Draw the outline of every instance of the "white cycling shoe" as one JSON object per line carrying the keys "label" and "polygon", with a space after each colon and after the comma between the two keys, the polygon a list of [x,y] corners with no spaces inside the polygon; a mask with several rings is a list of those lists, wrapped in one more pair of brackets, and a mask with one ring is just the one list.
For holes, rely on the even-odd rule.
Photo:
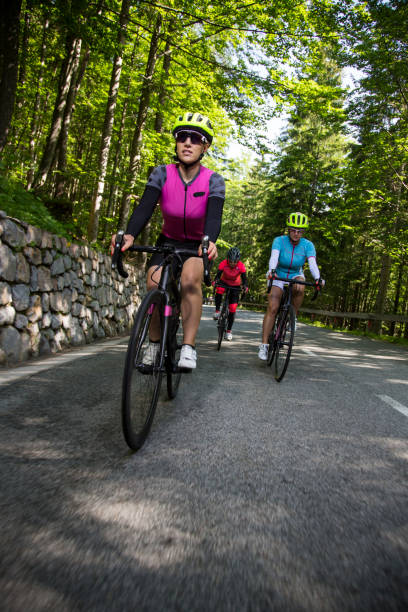
{"label": "white cycling shoe", "polygon": [[266,361],[268,357],[268,344],[260,344],[258,354],[259,359],[263,360],[261,361]]}
{"label": "white cycling shoe", "polygon": [[179,362],[178,363],[178,367],[181,368],[195,369],[197,360],[197,354],[195,349],[189,345],[182,345]]}
{"label": "white cycling shoe", "polygon": [[213,314],[213,319],[216,320],[218,320],[220,315],[220,312],[219,311],[215,311],[214,316]]}
{"label": "white cycling shoe", "polygon": [[226,340],[231,341],[232,339],[232,333],[228,331],[226,332],[225,333],[225,338]]}

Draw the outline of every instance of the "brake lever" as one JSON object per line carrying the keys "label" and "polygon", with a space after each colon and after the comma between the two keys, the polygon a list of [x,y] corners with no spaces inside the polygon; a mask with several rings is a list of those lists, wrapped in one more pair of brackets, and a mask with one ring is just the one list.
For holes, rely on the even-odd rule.
{"label": "brake lever", "polygon": [[202,238],[201,246],[202,244],[202,253],[204,268],[204,282],[207,287],[211,286],[211,281],[209,269],[208,249],[209,245],[209,238],[207,235]]}
{"label": "brake lever", "polygon": [[124,230],[117,231],[115,242],[114,251],[112,255],[111,265],[112,269],[117,269],[119,274],[124,278],[128,278],[128,274],[123,266],[122,259],[122,252],[121,250],[123,242],[124,234]]}

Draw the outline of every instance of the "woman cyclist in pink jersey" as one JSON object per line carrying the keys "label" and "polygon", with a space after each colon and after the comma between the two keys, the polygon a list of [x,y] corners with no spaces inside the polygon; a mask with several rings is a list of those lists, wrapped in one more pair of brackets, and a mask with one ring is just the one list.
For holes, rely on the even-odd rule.
{"label": "woman cyclist in pink jersey", "polygon": [[[229,310],[227,328],[225,335],[226,340],[231,341],[232,337],[231,331],[233,324],[241,290],[241,285],[243,291],[247,292],[248,288],[246,271],[246,267],[240,259],[240,250],[236,247],[231,247],[227,254],[227,258],[219,264],[217,274],[213,283],[216,287],[214,321],[219,318],[222,296],[226,292],[226,287],[230,288],[229,301]],[[216,286],[220,279],[223,286]]]}
{"label": "woman cyclist in pink jersey", "polygon": [[[217,256],[216,242],[221,228],[221,221],[225,195],[225,183],[222,177],[201,164],[201,160],[211,144],[214,136],[213,128],[209,119],[200,113],[187,112],[178,117],[173,126],[172,132],[175,139],[175,163],[158,166],[152,171],[139,204],[134,210],[126,229],[122,251],[128,249],[149,221],[154,211],[156,205],[159,201],[163,219],[162,229],[157,244],[169,244],[188,249],[197,250],[197,257],[184,257],[181,277],[182,298],[181,307],[184,337],[178,367],[194,369],[196,365],[195,341],[202,313],[202,297],[203,263],[201,257],[201,240],[204,235],[208,235],[210,240],[208,251],[209,259],[214,260]],[[149,262],[146,282],[148,291],[156,285],[160,277],[160,272],[157,268],[163,260],[163,255],[154,254]],[[155,354],[159,347],[159,330],[152,324],[150,328],[150,343],[149,350],[144,359],[153,363]],[[111,241],[114,248],[115,234]]]}
{"label": "woman cyclist in pink jersey", "polygon": [[[303,265],[308,261],[310,271],[315,280],[317,290],[324,286],[324,282],[320,277],[320,273],[316,261],[316,251],[313,243],[303,237],[303,233],[309,227],[308,217],[302,213],[296,212],[290,214],[287,220],[288,234],[277,237],[273,240],[267,279],[273,279],[275,275],[281,278],[305,280],[303,272]],[[262,332],[262,342],[259,347],[258,358],[267,361],[268,351],[268,339],[273,327],[283,291],[284,282],[279,280],[273,280],[272,287],[269,294],[267,310],[264,317]],[[304,295],[304,285],[293,284],[293,305],[297,313],[303,301]]]}

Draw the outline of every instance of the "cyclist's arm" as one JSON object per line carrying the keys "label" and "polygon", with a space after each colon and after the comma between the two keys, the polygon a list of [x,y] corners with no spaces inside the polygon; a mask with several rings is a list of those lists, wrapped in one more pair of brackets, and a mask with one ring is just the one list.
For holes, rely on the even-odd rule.
{"label": "cyclist's arm", "polygon": [[224,199],[214,196],[210,196],[208,199],[207,211],[204,229],[204,234],[209,236],[211,242],[215,243],[219,235],[221,228],[221,223],[224,203]]}
{"label": "cyclist's arm", "polygon": [[219,235],[221,228],[221,223],[225,198],[225,182],[222,176],[217,173],[213,173],[210,178],[209,187],[209,195],[204,230],[204,234],[209,236],[211,242],[215,243]]}
{"label": "cyclist's arm", "polygon": [[143,194],[139,205],[134,210],[128,224],[125,234],[129,234],[135,237],[139,235],[146,225],[152,216],[156,205],[159,199],[161,191],[155,187],[147,185]]}
{"label": "cyclist's arm", "polygon": [[317,280],[320,278],[320,272],[316,262],[316,258],[314,256],[310,256],[309,258],[308,256],[308,262],[310,271],[314,279]]}
{"label": "cyclist's arm", "polygon": [[248,288],[247,272],[242,272],[241,275],[241,284],[243,290],[244,288],[245,292]]}
{"label": "cyclist's arm", "polygon": [[135,237],[138,236],[147,224],[153,214],[156,205],[158,201],[167,176],[166,165],[159,165],[153,169],[149,177],[139,205],[134,210],[127,227],[125,234],[129,234]]}
{"label": "cyclist's arm", "polygon": [[272,248],[268,266],[268,272],[267,276],[271,275],[270,274],[271,270],[275,270],[278,266],[279,257],[280,253],[280,251],[281,250]]}

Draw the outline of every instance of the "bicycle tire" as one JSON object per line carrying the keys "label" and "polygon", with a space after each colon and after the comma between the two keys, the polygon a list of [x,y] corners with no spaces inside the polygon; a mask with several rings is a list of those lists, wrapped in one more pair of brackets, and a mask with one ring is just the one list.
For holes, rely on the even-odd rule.
{"label": "bicycle tire", "polygon": [[226,298],[224,298],[220,314],[217,325],[218,329],[218,337],[217,350],[219,351],[221,347],[222,342],[226,330],[227,322],[227,302]]}
{"label": "bicycle tire", "polygon": [[[163,301],[162,294],[153,288],[144,298],[138,310],[128,346],[122,388],[122,423],[123,433],[127,444],[133,451],[141,448],[151,428],[158,400],[162,380],[164,356],[164,319],[161,313]],[[160,330],[161,340],[154,364],[148,366],[142,362],[149,343],[149,330],[152,314],[156,308],[160,314]]]}
{"label": "bicycle tire", "polygon": [[276,340],[277,320],[278,322],[279,313],[278,313],[275,318],[275,322],[271,333],[269,336],[268,341],[268,347],[267,366],[271,366],[274,360],[276,349],[277,344]]}
{"label": "bicycle tire", "polygon": [[295,330],[295,311],[293,305],[291,304],[284,310],[278,320],[279,334],[277,341],[274,360],[275,366],[275,378],[278,383],[283,379],[289,364],[294,338]]}
{"label": "bicycle tire", "polygon": [[167,375],[167,390],[169,399],[173,399],[176,397],[181,378],[181,371],[176,368],[179,360],[182,345],[183,335],[179,312],[177,310],[170,319],[170,327],[168,333],[166,365]]}

